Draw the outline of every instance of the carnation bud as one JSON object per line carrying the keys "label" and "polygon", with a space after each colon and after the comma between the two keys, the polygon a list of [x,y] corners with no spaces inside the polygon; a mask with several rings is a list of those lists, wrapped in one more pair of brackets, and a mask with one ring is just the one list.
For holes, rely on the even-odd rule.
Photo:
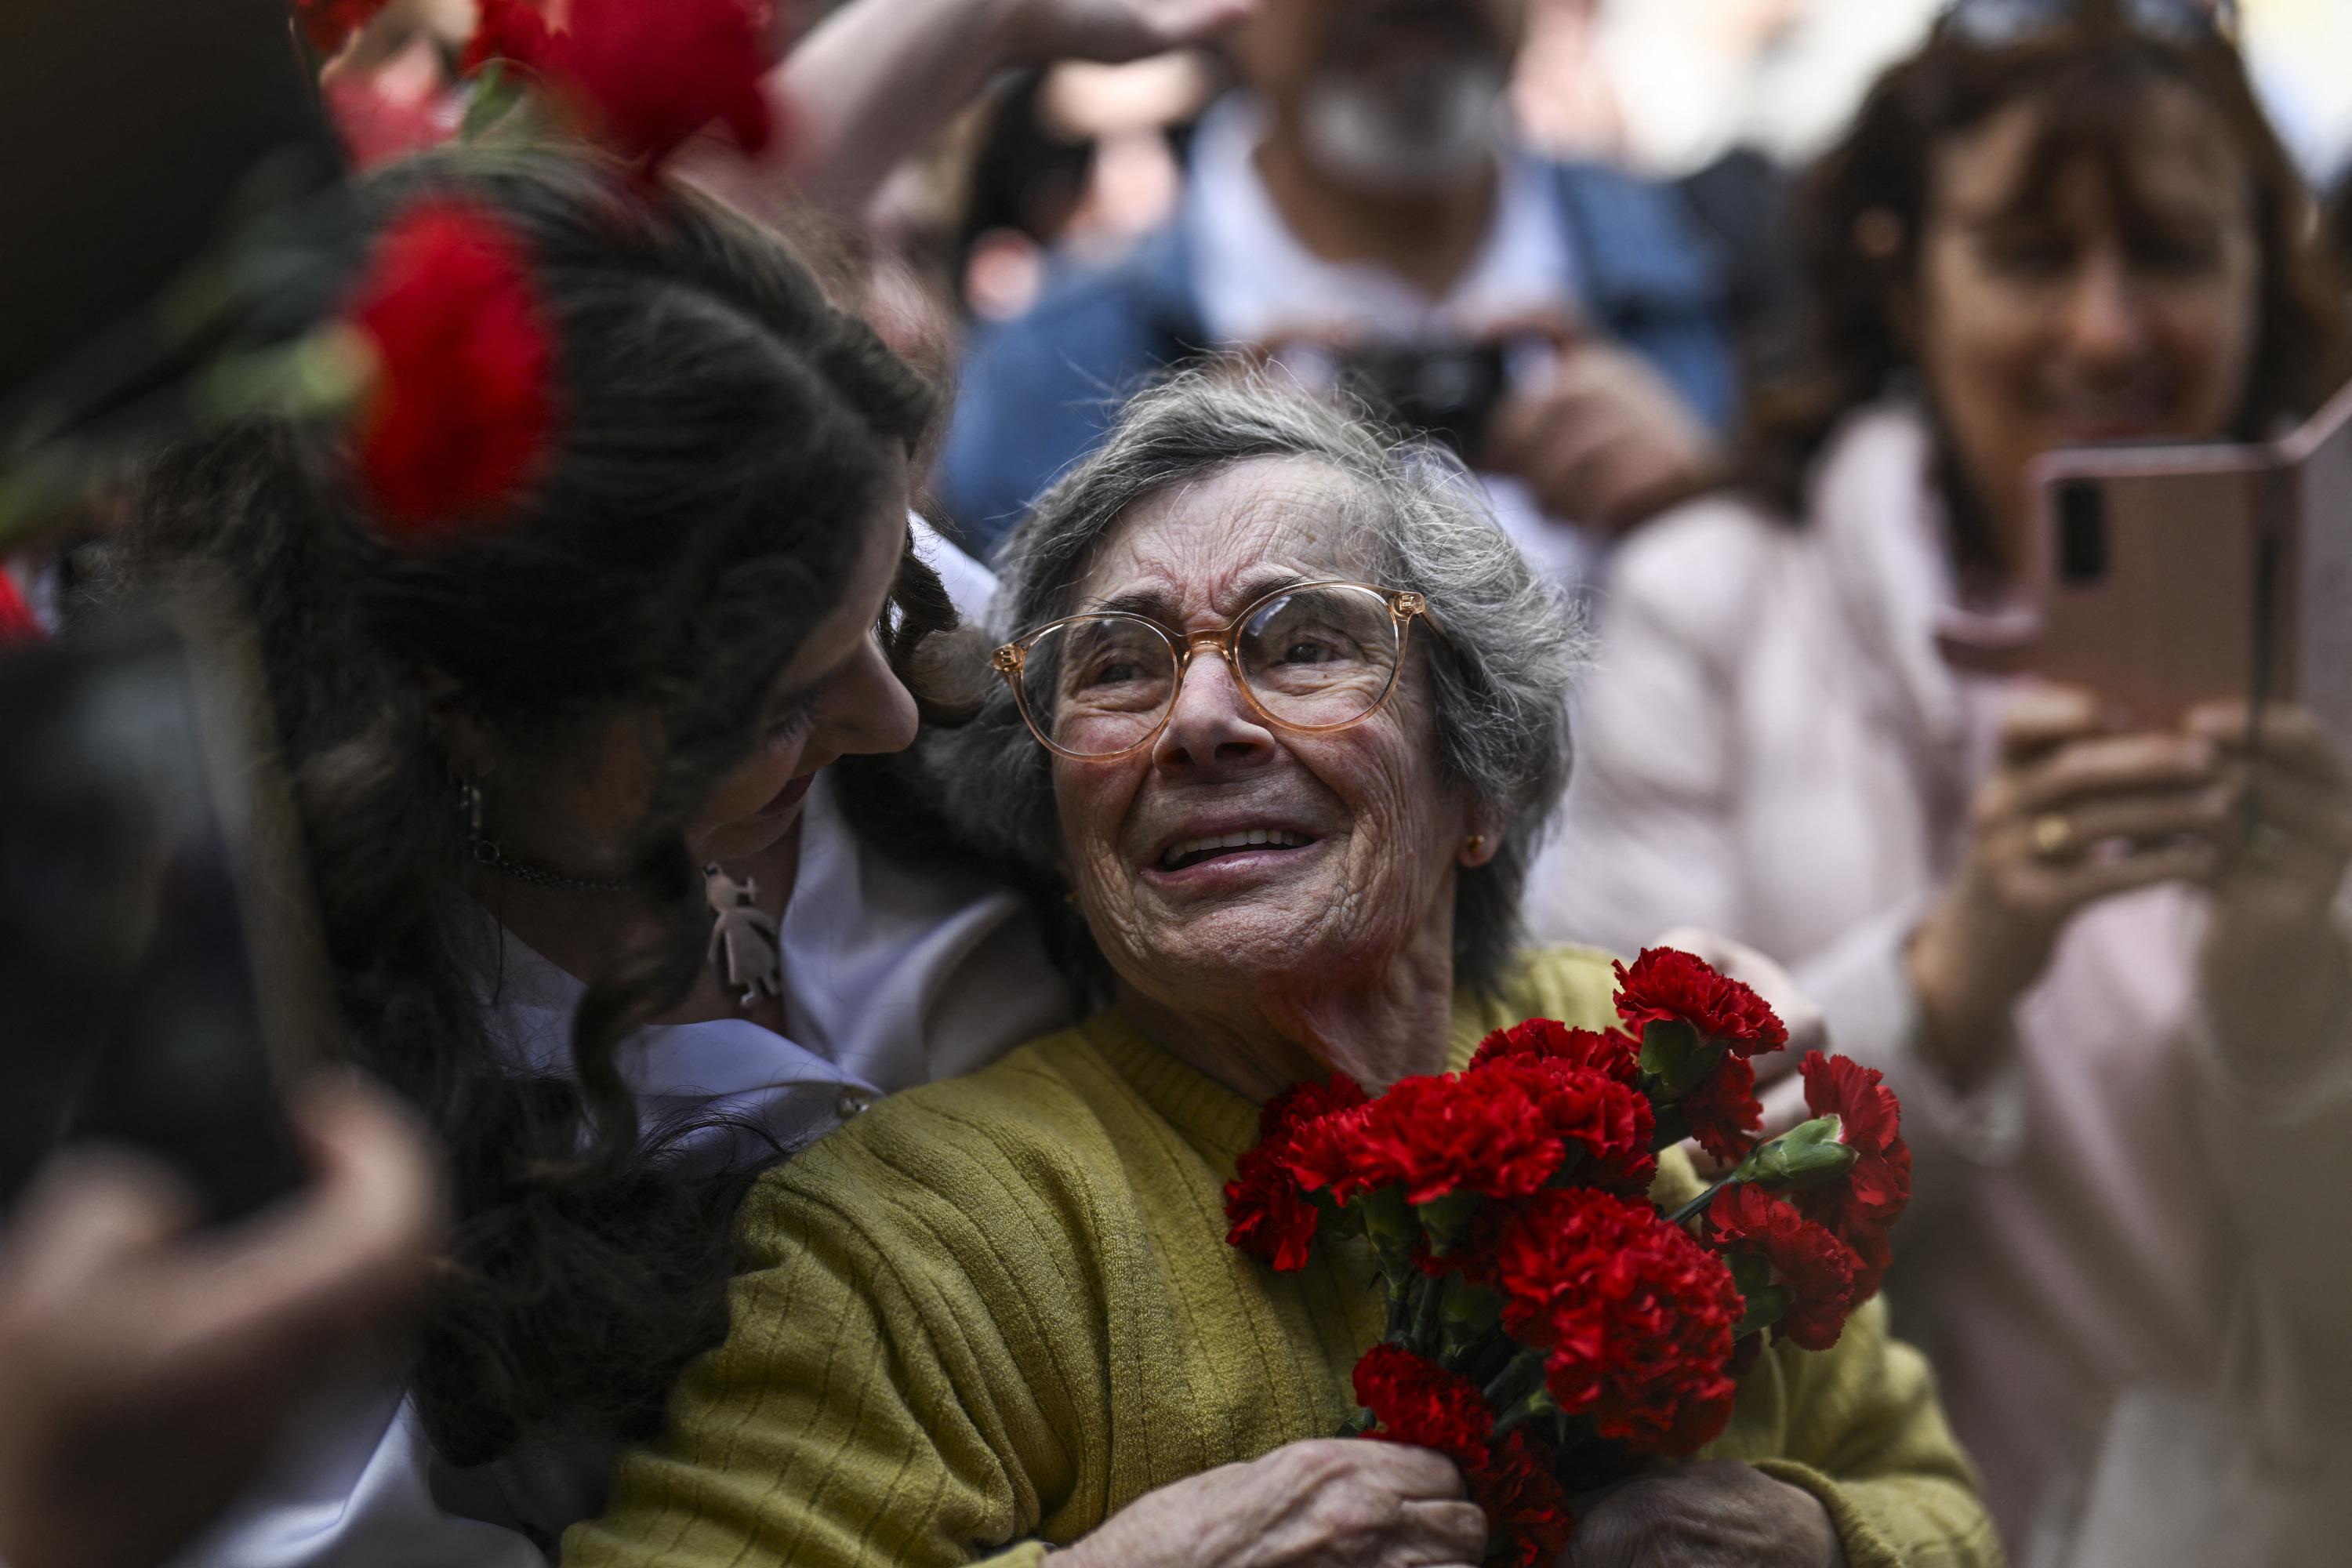
{"label": "carnation bud", "polygon": [[1843,1178],[1855,1163],[1856,1152],[1843,1142],[1843,1119],[1833,1114],[1809,1121],[1757,1148],[1733,1174],[1732,1181],[1755,1184],[1768,1190],[1819,1186]]}

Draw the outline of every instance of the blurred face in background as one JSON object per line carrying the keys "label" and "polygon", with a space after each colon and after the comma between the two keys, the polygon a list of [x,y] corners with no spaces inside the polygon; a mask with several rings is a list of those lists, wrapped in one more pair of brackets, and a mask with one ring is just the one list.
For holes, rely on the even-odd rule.
{"label": "blurred face in background", "polygon": [[1969,481],[2013,564],[2027,514],[2029,463],[2056,446],[2221,436],[2242,407],[2260,330],[2260,254],[2248,174],[2220,117],[2187,88],[2167,85],[2137,93],[2127,114],[2098,124],[2095,111],[2034,99],[2012,105],[1940,147],[1919,255],[1916,317],[1918,352],[1930,392]]}
{"label": "blurred face in background", "polygon": [[1328,179],[1362,190],[1405,195],[1444,191],[1484,174],[1507,125],[1506,91],[1527,24],[1528,0],[1272,0],[1251,17],[1233,41],[1234,57],[1244,77],[1269,100],[1277,118],[1295,130],[1307,160]]}

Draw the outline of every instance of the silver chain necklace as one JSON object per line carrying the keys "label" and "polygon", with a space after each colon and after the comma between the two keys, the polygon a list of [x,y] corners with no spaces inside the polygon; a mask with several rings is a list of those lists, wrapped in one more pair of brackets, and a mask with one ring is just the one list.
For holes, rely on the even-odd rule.
{"label": "silver chain necklace", "polygon": [[606,896],[631,892],[633,885],[625,881],[577,878],[556,872],[515,858],[495,839],[483,837],[475,839],[470,847],[473,859],[478,865],[531,885],[565,893]]}
{"label": "silver chain necklace", "polygon": [[[736,883],[715,862],[705,868],[705,895],[714,922],[708,956],[726,989],[738,994],[738,1005],[748,1008],[781,995],[782,975],[779,922],[756,906],[757,885],[751,878]],[[471,784],[461,782],[459,800],[471,859],[478,866],[525,883],[561,893],[593,896],[616,896],[635,890],[629,881],[569,876],[515,858],[499,842],[482,832],[480,791]]]}

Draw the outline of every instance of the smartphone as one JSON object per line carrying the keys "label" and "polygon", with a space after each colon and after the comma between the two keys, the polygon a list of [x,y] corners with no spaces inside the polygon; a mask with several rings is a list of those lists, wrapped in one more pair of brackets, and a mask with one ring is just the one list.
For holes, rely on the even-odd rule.
{"label": "smartphone", "polygon": [[1488,425],[1509,384],[1505,341],[1428,345],[1376,342],[1349,348],[1339,356],[1335,373],[1338,386],[1407,432],[1436,439],[1467,460],[1475,458],[1484,443]]}
{"label": "smartphone", "polygon": [[233,643],[192,619],[152,619],[76,640],[13,649],[0,658],[0,1199],[10,1198],[53,1150],[68,1140],[100,1139],[130,1144],[174,1166],[196,1189],[210,1221],[233,1221],[301,1184],[304,1171],[278,1093],[281,1078],[331,1036],[318,1033],[332,1008],[294,851],[290,811],[252,735],[253,698]]}
{"label": "smartphone", "polygon": [[2038,615],[2030,663],[2040,675],[2095,689],[2138,723],[2168,726],[2197,703],[2228,698],[2293,701],[2312,710],[2337,734],[2352,740],[2352,387],[2346,388],[2302,427],[2278,441],[2102,447],[2051,453],[2035,465],[2040,502],[2031,589]]}

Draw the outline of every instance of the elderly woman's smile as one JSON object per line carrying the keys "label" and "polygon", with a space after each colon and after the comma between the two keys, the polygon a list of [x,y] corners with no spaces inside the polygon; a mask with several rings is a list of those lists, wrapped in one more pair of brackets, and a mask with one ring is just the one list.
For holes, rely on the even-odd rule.
{"label": "elderly woman's smile", "polygon": [[1255,865],[1250,857],[1262,854],[1296,852],[1318,841],[1312,835],[1285,828],[1251,826],[1215,828],[1202,835],[1183,838],[1169,845],[1147,868],[1147,875],[1156,871],[1163,879],[1171,879],[1214,860],[1229,869],[1237,861]]}

